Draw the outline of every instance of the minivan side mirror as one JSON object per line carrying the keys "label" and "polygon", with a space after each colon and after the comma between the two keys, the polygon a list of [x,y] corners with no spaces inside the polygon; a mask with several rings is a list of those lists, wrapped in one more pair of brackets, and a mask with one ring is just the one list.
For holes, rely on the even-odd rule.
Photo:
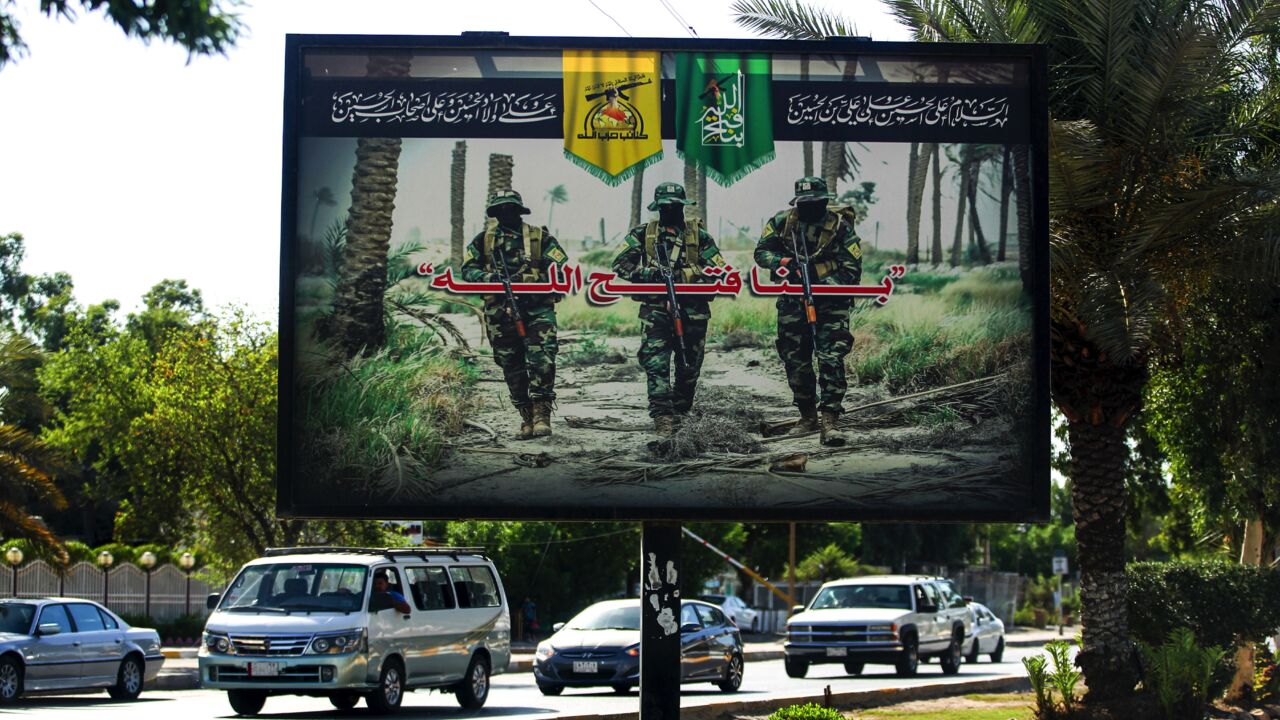
{"label": "minivan side mirror", "polygon": [[804,611],[806,607],[803,605],[796,605],[791,608],[791,614],[794,615]]}
{"label": "minivan side mirror", "polygon": [[49,636],[61,634],[61,627],[56,623],[42,623],[37,627],[36,634],[38,636]]}
{"label": "minivan side mirror", "polygon": [[220,594],[216,593],[210,593],[206,598],[206,608],[210,610],[215,609],[218,604],[220,600]]}
{"label": "minivan side mirror", "polygon": [[552,628],[553,632],[558,632],[565,627],[566,623],[562,622],[558,622],[553,624]]}

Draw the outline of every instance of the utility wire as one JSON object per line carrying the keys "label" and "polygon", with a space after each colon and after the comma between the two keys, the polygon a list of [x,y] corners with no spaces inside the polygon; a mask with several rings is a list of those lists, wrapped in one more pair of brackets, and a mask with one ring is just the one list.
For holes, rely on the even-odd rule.
{"label": "utility wire", "polygon": [[668,0],[659,0],[659,2],[667,11],[681,26],[685,31],[689,33],[691,37],[697,38],[698,34],[691,24],[682,16]]}
{"label": "utility wire", "polygon": [[589,3],[610,20],[629,37],[635,37],[611,15],[602,8],[593,0],[588,0]]}

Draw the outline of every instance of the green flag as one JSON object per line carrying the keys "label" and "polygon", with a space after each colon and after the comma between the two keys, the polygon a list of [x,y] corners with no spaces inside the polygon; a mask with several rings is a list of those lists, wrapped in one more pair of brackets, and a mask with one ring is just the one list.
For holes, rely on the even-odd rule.
{"label": "green flag", "polygon": [[708,176],[723,186],[728,186],[774,159],[771,96],[771,60],[767,54],[676,53],[676,106],[677,152],[681,158],[705,168]]}

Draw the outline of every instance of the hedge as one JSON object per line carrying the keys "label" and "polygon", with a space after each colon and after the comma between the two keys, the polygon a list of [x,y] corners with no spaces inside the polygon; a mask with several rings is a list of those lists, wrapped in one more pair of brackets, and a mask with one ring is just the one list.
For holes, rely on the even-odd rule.
{"label": "hedge", "polygon": [[1260,641],[1280,628],[1280,573],[1267,567],[1250,566],[1223,561],[1132,562],[1127,568],[1128,583],[1127,598],[1130,631],[1133,638],[1154,646],[1162,645],[1176,628],[1190,628],[1200,646],[1234,647],[1241,640]]}

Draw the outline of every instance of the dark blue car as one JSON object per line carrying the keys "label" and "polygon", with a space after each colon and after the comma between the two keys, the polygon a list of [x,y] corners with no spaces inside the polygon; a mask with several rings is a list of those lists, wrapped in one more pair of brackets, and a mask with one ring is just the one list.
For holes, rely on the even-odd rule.
{"label": "dark blue car", "polygon": [[[639,683],[640,601],[636,599],[603,601],[587,608],[557,630],[555,634],[537,646],[533,673],[539,689],[544,695],[558,695],[567,687],[609,686],[617,693],[627,693]],[[743,644],[739,631],[717,606],[697,601],[684,601],[681,610],[682,683],[711,682],[725,692],[736,692],[741,685],[743,674]]]}

